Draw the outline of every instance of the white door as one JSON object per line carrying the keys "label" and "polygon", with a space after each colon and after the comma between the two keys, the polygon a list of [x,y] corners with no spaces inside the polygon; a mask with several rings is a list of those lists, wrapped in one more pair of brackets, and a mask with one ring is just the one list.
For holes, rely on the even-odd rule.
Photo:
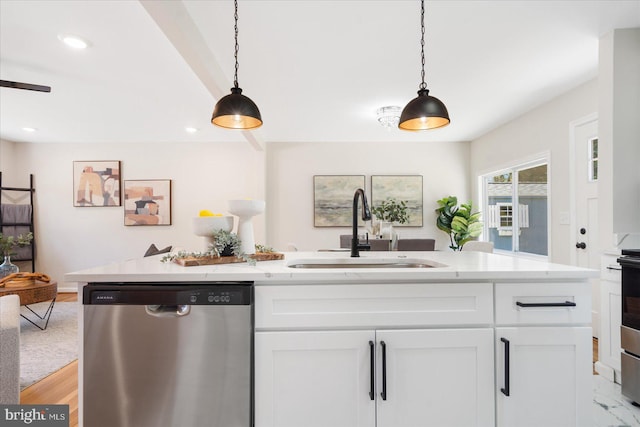
{"label": "white door", "polygon": [[496,387],[497,427],[504,427],[582,427],[592,425],[591,413],[592,399],[592,349],[591,327],[520,327],[518,328],[496,328]]}
{"label": "white door", "polygon": [[[572,225],[572,233],[573,239],[570,244],[574,245],[572,257],[574,265],[587,268],[600,269],[600,256],[602,252],[598,237],[598,122],[597,115],[594,114],[579,120],[571,124],[574,174],[573,181],[574,206],[575,220]],[[592,285],[592,321],[593,333],[594,337],[599,337],[600,315],[600,290],[599,279],[595,278],[590,280]]]}
{"label": "white door", "polygon": [[333,331],[327,332],[306,331],[302,332],[259,332],[255,334],[255,427],[375,427],[375,397],[370,395],[371,386],[372,360],[371,353],[374,349],[375,335],[373,331]]}
{"label": "white door", "polygon": [[494,426],[494,398],[493,329],[450,329],[446,330],[385,330],[376,332],[378,373],[376,386],[378,421],[377,427],[404,427]]}

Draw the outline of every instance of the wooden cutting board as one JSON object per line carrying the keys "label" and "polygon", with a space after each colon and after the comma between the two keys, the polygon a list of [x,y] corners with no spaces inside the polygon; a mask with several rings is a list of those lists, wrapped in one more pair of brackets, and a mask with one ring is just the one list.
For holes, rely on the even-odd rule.
{"label": "wooden cutting board", "polygon": [[[245,261],[244,259],[234,256],[217,257],[207,256],[201,257],[191,257],[175,259],[174,262],[185,267],[192,266],[212,265],[219,264],[240,263]],[[257,253],[249,256],[257,261],[262,261],[279,260],[284,259],[284,254],[280,253]]]}

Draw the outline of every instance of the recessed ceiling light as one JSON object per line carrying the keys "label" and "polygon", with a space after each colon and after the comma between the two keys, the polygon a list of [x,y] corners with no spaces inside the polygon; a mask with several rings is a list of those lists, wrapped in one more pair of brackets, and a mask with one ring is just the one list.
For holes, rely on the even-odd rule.
{"label": "recessed ceiling light", "polygon": [[69,34],[61,34],[57,36],[59,40],[66,44],[66,45],[75,49],[85,49],[89,46],[89,42],[82,38],[78,36]]}
{"label": "recessed ceiling light", "polygon": [[194,127],[185,127],[185,131],[189,133],[194,133],[198,131],[198,129]]}
{"label": "recessed ceiling light", "polygon": [[35,132],[37,129],[36,128],[28,127],[23,127],[22,130],[26,132]]}

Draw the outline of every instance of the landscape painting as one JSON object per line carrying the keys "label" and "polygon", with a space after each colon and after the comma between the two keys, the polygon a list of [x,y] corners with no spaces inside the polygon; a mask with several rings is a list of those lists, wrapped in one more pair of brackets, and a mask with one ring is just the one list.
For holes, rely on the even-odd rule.
{"label": "landscape painting", "polygon": [[124,180],[124,225],[131,226],[171,225],[171,180]]}
{"label": "landscape painting", "polygon": [[365,175],[318,175],[314,177],[314,227],[347,227],[352,225],[352,215],[353,199],[355,191],[359,188],[365,189]]}
{"label": "landscape painting", "polygon": [[120,189],[120,161],[73,161],[73,177],[74,199],[73,205],[76,207],[92,207],[115,206],[121,206]]}
{"label": "landscape painting", "polygon": [[371,207],[377,206],[383,201],[392,198],[398,201],[405,201],[407,204],[407,212],[409,219],[407,223],[394,225],[395,226],[402,226],[419,227],[423,226],[423,177],[420,175],[373,175],[371,178]]}

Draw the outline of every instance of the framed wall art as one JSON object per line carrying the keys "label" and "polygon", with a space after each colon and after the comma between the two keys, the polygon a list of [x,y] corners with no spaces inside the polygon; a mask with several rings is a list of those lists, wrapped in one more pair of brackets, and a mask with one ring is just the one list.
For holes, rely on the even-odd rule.
{"label": "framed wall art", "polygon": [[377,206],[383,201],[392,198],[398,201],[405,201],[407,204],[407,212],[409,219],[407,223],[394,225],[395,226],[400,226],[419,227],[423,226],[423,177],[420,175],[371,175],[371,207]]}
{"label": "framed wall art", "polygon": [[73,205],[76,207],[92,207],[115,206],[121,206],[121,199],[120,195],[121,187],[120,161],[73,161],[73,186],[74,198]]}
{"label": "framed wall art", "polygon": [[124,180],[124,225],[131,226],[171,225],[171,180]]}
{"label": "framed wall art", "polygon": [[347,227],[352,225],[352,210],[354,193],[359,188],[365,189],[365,175],[316,175],[314,178],[314,227]]}

